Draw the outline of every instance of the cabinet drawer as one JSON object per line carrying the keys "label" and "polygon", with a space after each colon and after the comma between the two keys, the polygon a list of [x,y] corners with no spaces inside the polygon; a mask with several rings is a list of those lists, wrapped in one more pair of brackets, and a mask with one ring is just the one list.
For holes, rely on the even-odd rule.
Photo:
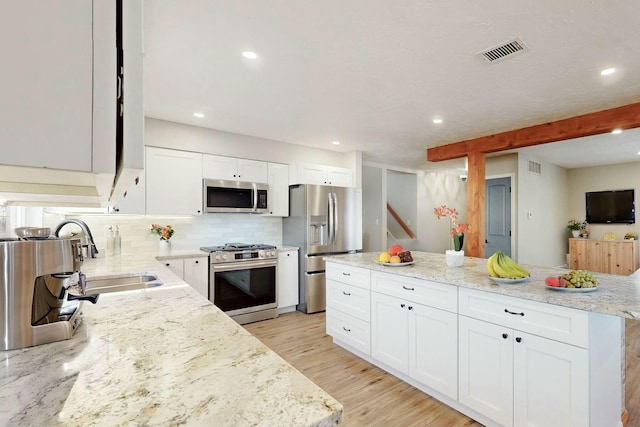
{"label": "cabinet drawer", "polygon": [[328,279],[326,281],[326,305],[333,308],[368,322],[370,321],[370,291],[365,289]]}
{"label": "cabinet drawer", "polygon": [[370,289],[370,271],[371,270],[328,262],[326,264],[326,278],[340,282],[367,289]]}
{"label": "cabinet drawer", "polygon": [[425,280],[407,277],[381,272],[372,272],[371,285],[372,290],[384,294],[397,297],[432,307],[441,309],[457,313],[457,287],[453,285],[449,285]]}
{"label": "cabinet drawer", "polygon": [[370,323],[354,317],[327,306],[326,311],[326,333],[331,336],[336,340],[340,341],[369,356],[370,356]]}
{"label": "cabinet drawer", "polygon": [[555,340],[586,348],[588,347],[589,327],[589,314],[583,311],[505,296],[487,292],[461,288],[459,292],[460,300],[459,308],[460,314]]}

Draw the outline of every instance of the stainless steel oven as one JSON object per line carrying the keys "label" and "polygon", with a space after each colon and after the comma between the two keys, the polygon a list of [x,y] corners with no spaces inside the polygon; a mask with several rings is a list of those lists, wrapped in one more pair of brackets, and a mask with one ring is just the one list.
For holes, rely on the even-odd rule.
{"label": "stainless steel oven", "polygon": [[240,324],[248,323],[277,317],[277,291],[276,287],[277,271],[277,252],[275,246],[228,243],[223,246],[203,247],[201,249],[208,252],[210,265],[209,276],[209,300]]}

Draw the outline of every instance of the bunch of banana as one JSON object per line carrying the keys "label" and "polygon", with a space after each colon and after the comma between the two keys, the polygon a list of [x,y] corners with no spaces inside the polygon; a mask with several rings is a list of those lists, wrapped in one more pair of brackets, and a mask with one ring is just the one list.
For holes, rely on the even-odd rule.
{"label": "bunch of banana", "polygon": [[490,276],[493,277],[515,279],[521,279],[530,276],[530,273],[525,269],[514,261],[500,250],[499,250],[487,259],[487,268]]}

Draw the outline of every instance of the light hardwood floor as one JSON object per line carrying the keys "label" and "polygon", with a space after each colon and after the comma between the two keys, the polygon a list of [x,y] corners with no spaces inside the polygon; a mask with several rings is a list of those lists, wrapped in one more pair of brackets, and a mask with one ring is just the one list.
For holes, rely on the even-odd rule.
{"label": "light hardwood floor", "polygon": [[[331,337],[325,334],[325,313],[306,315],[299,312],[285,313],[276,319],[244,325],[246,329],[344,405],[344,416],[341,426],[379,426],[480,427],[480,424],[425,394],[364,360],[333,344]],[[629,413],[628,427],[640,427],[640,321],[627,321],[626,369],[626,406]]]}

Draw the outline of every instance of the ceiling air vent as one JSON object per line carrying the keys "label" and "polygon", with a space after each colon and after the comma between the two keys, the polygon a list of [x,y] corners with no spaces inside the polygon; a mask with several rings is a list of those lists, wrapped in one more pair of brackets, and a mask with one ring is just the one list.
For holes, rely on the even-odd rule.
{"label": "ceiling air vent", "polygon": [[528,172],[540,175],[541,173],[541,163],[536,162],[531,160],[528,160]]}
{"label": "ceiling air vent", "polygon": [[517,38],[483,51],[478,54],[483,57],[486,62],[492,63],[512,56],[518,53],[528,50],[528,48],[524,42]]}

